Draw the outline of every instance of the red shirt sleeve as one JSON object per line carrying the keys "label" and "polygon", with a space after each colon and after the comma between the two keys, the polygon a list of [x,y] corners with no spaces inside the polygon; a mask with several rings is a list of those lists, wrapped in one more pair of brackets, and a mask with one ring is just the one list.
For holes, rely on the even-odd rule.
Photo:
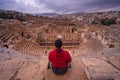
{"label": "red shirt sleeve", "polygon": [[66,51],[66,62],[69,63],[72,61],[71,57],[69,53],[69,52]]}

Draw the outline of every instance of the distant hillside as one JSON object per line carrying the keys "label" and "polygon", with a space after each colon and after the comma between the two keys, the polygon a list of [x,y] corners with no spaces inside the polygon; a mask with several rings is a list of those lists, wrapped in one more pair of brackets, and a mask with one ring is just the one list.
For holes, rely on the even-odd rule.
{"label": "distant hillside", "polygon": [[47,17],[52,17],[60,15],[56,13],[34,13],[36,14],[32,14],[35,15]]}

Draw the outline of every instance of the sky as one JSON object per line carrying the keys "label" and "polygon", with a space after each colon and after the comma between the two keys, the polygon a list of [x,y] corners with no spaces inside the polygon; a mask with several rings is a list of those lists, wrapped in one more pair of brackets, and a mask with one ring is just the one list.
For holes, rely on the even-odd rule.
{"label": "sky", "polygon": [[120,11],[120,0],[0,0],[0,9],[5,10],[14,10],[26,13],[57,13],[61,14],[66,13],[71,13],[86,12],[94,12],[98,11],[96,12],[103,11],[118,10]]}

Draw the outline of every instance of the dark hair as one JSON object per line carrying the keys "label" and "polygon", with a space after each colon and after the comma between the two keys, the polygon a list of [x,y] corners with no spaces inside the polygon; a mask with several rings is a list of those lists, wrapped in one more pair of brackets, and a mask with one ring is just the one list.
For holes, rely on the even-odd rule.
{"label": "dark hair", "polygon": [[[56,49],[57,48],[61,48],[62,46],[62,40],[61,39],[57,39],[55,42]],[[57,50],[58,52],[59,53],[63,50],[59,49]]]}
{"label": "dark hair", "polygon": [[56,49],[57,48],[61,48],[62,46],[62,40],[61,39],[57,39],[55,42]]}

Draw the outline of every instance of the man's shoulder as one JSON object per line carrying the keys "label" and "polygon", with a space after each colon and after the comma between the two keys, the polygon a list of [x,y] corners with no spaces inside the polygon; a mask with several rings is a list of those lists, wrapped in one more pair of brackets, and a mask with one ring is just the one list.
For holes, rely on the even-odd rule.
{"label": "man's shoulder", "polygon": [[55,48],[54,50],[52,50],[48,53],[54,53],[55,52]]}
{"label": "man's shoulder", "polygon": [[63,50],[64,53],[68,54],[70,53],[66,50]]}

